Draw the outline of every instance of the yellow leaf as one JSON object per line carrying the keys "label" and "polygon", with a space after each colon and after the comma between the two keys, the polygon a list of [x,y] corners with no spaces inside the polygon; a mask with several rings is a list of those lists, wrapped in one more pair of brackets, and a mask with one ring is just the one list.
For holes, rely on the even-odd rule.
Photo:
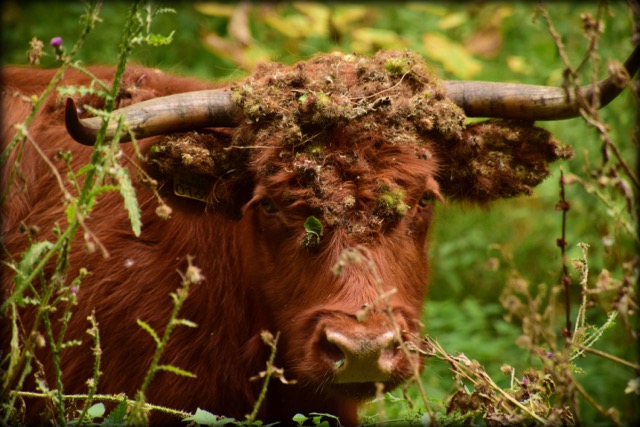
{"label": "yellow leaf", "polygon": [[341,29],[345,29],[354,24],[365,23],[374,19],[376,14],[377,9],[365,6],[343,6],[335,9],[332,18],[335,26]]}
{"label": "yellow leaf", "polygon": [[269,13],[264,16],[264,22],[271,27],[278,31],[285,36],[291,38],[303,38],[305,31],[306,21],[305,17],[298,15],[283,17],[277,12]]}
{"label": "yellow leaf", "polygon": [[272,10],[264,15],[264,22],[287,37],[300,39],[316,35],[320,37],[327,37],[329,25],[328,21],[323,21],[317,17],[310,17],[300,14],[294,14],[282,17],[282,13],[277,10]]}
{"label": "yellow leaf", "polygon": [[523,56],[508,56],[506,59],[506,64],[510,70],[518,73],[527,74],[531,74],[531,67]]}
{"label": "yellow leaf", "polygon": [[329,13],[329,8],[326,6],[318,3],[308,2],[294,2],[293,7],[312,20],[312,21],[324,23],[328,23]]}
{"label": "yellow leaf", "polygon": [[466,23],[469,19],[469,15],[464,12],[459,12],[457,13],[451,13],[444,17],[438,21],[438,28],[442,30],[446,30],[454,28],[462,25]]}
{"label": "yellow leaf", "polygon": [[206,15],[211,16],[230,17],[232,14],[236,6],[234,4],[226,3],[204,2],[199,2],[194,4],[194,8],[199,12]]}
{"label": "yellow leaf", "polygon": [[330,11],[328,7],[319,3],[307,2],[294,2],[293,4],[294,8],[301,12],[306,18],[306,30],[305,37],[317,36],[322,37],[327,37],[329,33],[329,21]]}
{"label": "yellow leaf", "polygon": [[351,32],[352,40],[352,49],[354,52],[375,51],[381,49],[401,49],[406,47],[407,42],[395,32],[390,30],[375,28],[360,28],[354,30]]}
{"label": "yellow leaf", "polygon": [[436,5],[432,4],[428,4],[425,2],[410,2],[406,4],[406,8],[413,10],[427,13],[433,15],[441,17],[445,16],[451,11],[445,6]]}
{"label": "yellow leaf", "polygon": [[424,52],[427,57],[441,63],[444,69],[455,76],[462,79],[469,79],[478,73],[481,69],[481,63],[466,51],[462,45],[451,40],[440,34],[428,32],[423,35],[422,40],[424,48]]}

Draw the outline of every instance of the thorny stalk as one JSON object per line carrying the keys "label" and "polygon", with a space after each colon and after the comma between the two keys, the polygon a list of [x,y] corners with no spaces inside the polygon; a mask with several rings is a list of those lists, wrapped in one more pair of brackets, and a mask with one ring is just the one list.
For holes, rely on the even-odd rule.
{"label": "thorny stalk", "polygon": [[[143,408],[146,411],[155,411],[171,415],[182,418],[190,417],[194,414],[187,412],[178,410],[154,404],[144,403]],[[131,407],[138,403],[134,400],[130,399],[124,399],[124,394],[117,394],[113,395],[107,394],[94,394],[92,399],[107,402],[112,402],[119,403],[126,400],[128,406]],[[10,393],[16,397],[35,398],[46,398],[49,394],[41,392],[14,391]],[[80,401],[86,401],[89,396],[88,394],[70,394],[68,395],[63,395],[63,400]]]}
{"label": "thorny stalk", "polygon": [[479,383],[474,379],[474,375],[478,376],[511,403],[530,416],[541,425],[545,424],[545,420],[507,393],[492,380],[488,374],[482,370],[476,373],[469,372],[468,367],[474,364],[462,354],[457,357],[448,354],[440,345],[437,341],[426,335],[425,340],[428,344],[430,348],[428,354],[436,357],[449,363],[453,372],[461,375],[475,386]]}
{"label": "thorny stalk", "polygon": [[[62,64],[49,84],[40,96],[35,99],[31,111],[23,123],[24,129],[27,129],[46,100],[63,76],[67,68],[71,66],[73,60],[89,34],[94,28],[96,23],[100,20],[99,15],[102,5],[102,1],[90,3],[84,16],[85,20],[85,25],[83,28],[80,36],[67,56],[66,54]],[[19,128],[14,137],[0,156],[0,164],[4,163],[17,144],[23,139],[24,135]],[[3,194],[2,201],[3,203],[5,194]]]}
{"label": "thorny stalk", "polygon": [[560,200],[556,206],[556,210],[562,211],[562,218],[561,237],[557,240],[557,244],[560,248],[562,261],[562,275],[561,282],[564,288],[565,298],[565,309],[566,319],[565,328],[563,331],[563,335],[570,339],[572,335],[571,328],[570,310],[571,306],[570,299],[570,292],[571,278],[569,274],[567,257],[566,252],[567,241],[566,238],[566,231],[567,213],[570,209],[570,205],[565,198],[565,183],[563,171],[561,169],[559,182],[560,186]]}
{"label": "thorny stalk", "polygon": [[573,385],[580,395],[591,405],[598,411],[610,419],[615,426],[620,427],[623,425],[620,421],[615,410],[612,408],[608,410],[603,407],[592,397],[591,397],[577,381],[573,381]]}
{"label": "thorny stalk", "polygon": [[87,334],[92,335],[94,347],[92,349],[94,356],[94,366],[92,378],[88,381],[89,387],[88,394],[84,403],[84,407],[77,421],[77,425],[82,425],[82,422],[86,416],[95,396],[97,388],[99,376],[101,375],[100,369],[102,350],[100,344],[100,339],[98,325],[95,316],[95,309],[87,319],[91,323],[91,327],[87,330]]}
{"label": "thorny stalk", "polygon": [[571,342],[571,345],[585,352],[594,354],[599,356],[610,360],[614,362],[628,367],[634,369],[636,373],[640,373],[640,364],[631,362],[628,361],[615,356],[609,353],[604,352],[575,342]]}
{"label": "thorny stalk", "polygon": [[167,370],[172,371],[181,375],[195,377],[195,375],[177,368],[164,365],[160,365],[160,359],[175,328],[180,325],[191,327],[197,326],[190,321],[183,319],[179,319],[178,315],[188,295],[191,285],[200,283],[203,279],[199,268],[195,267],[192,263],[192,256],[187,256],[188,267],[185,273],[178,271],[182,278],[181,287],[171,294],[173,301],[173,308],[161,339],[155,333],[151,328],[141,320],[138,320],[139,325],[148,332],[156,342],[156,350],[141,386],[136,393],[136,403],[133,408],[129,419],[136,421],[142,421],[146,419],[146,414],[144,410],[146,401],[145,393],[156,373],[161,370]]}
{"label": "thorny stalk", "polygon": [[[565,66],[565,81],[563,85],[568,93],[572,92],[581,107],[579,111],[581,116],[587,124],[595,128],[598,132],[603,142],[602,152],[603,156],[603,169],[609,158],[609,150],[613,151],[618,163],[638,190],[640,187],[640,181],[627,163],[609,135],[609,130],[600,117],[599,112],[597,85],[593,100],[585,100],[579,91],[578,71],[590,57],[593,62],[593,84],[597,82],[597,41],[603,29],[602,16],[602,3],[598,9],[598,16],[595,20],[589,15],[583,16],[589,39],[589,46],[582,63],[576,70],[571,65],[559,33],[556,29],[546,8],[539,6],[538,10],[543,16],[555,43],[559,54]],[[629,76],[622,70],[618,70],[616,74],[621,74],[627,85],[631,86]]]}
{"label": "thorny stalk", "polygon": [[[358,246],[345,249],[340,256],[338,262],[334,265],[333,269],[334,274],[340,274],[342,268],[344,264],[365,262],[367,267],[373,276],[377,288],[378,296],[378,301],[384,303],[385,311],[394,331],[395,337],[411,368],[414,379],[426,409],[432,420],[435,420],[435,414],[428,403],[427,396],[420,378],[420,371],[413,358],[411,352],[421,352],[413,343],[409,343],[411,346],[411,350],[404,340],[388,300],[390,296],[397,292],[397,287],[385,292],[383,288],[383,283],[375,264],[368,249],[360,244]],[[359,317],[366,314],[368,307],[363,310]]]}
{"label": "thorny stalk", "polygon": [[264,380],[258,397],[253,407],[251,414],[246,415],[247,422],[251,423],[255,421],[262,403],[265,399],[269,383],[273,375],[278,372],[278,369],[274,366],[278,340],[280,336],[279,330],[274,338],[271,333],[265,331],[261,335],[263,342],[271,348],[270,356],[267,362],[266,369],[259,375],[251,379],[256,379],[263,376]]}
{"label": "thorny stalk", "polygon": [[[63,284],[69,268],[68,260],[69,248],[80,226],[85,230],[85,240],[97,242],[106,257],[106,251],[84,223],[84,219],[94,204],[97,196],[103,191],[112,187],[104,185],[107,168],[95,167],[105,163],[104,151],[110,148],[100,143],[104,138],[104,132],[98,136],[90,164],[86,171],[83,187],[79,187],[76,179],[71,180],[77,192],[78,197],[72,197],[65,187],[59,172],[29,135],[28,129],[39,111],[61,80],[64,73],[69,67],[76,68],[87,74],[92,74],[73,62],[76,53],[100,18],[99,13],[101,2],[92,2],[87,7],[83,19],[85,23],[80,37],[70,52],[59,56],[62,64],[41,95],[30,97],[31,111],[20,125],[16,126],[17,132],[0,156],[0,164],[5,162],[15,152],[15,161],[8,182],[12,182],[19,171],[19,165],[25,145],[25,140],[29,142],[53,172],[65,199],[69,204],[67,213],[70,217],[68,226],[64,229],[55,228],[56,240],[51,243],[47,241],[39,242],[38,252],[33,251],[33,241],[31,249],[36,255],[30,268],[19,271],[13,263],[7,265],[15,270],[20,280],[14,290],[1,304],[0,311],[5,312],[10,308],[13,322],[11,352],[8,369],[3,373],[2,396],[8,400],[2,404],[7,410],[3,413],[0,424],[6,425],[15,413],[14,407],[18,394],[14,390],[21,390],[24,382],[31,372],[37,340],[43,339],[38,332],[43,323],[52,351],[57,389],[53,391],[43,390],[42,397],[55,399],[55,414],[58,424],[66,424],[63,401],[64,397],[61,383],[60,350],[77,342],[64,342],[64,333],[70,317],[69,304],[62,314],[62,331],[55,340],[49,314],[65,296],[54,299],[53,292]],[[91,77],[106,89],[106,112],[112,111],[127,59],[133,45],[132,39],[142,28],[135,28],[134,22],[138,4],[131,9],[124,33],[116,74],[110,90],[93,76]],[[25,341],[20,348],[17,305],[27,290],[31,290],[39,305],[30,331],[24,332]],[[90,381],[89,395],[85,397],[85,415],[96,389],[99,372],[99,343],[95,341],[94,351],[96,358],[93,377]],[[55,269],[50,278],[51,283],[44,283],[41,296],[32,283],[39,278],[45,281],[44,268],[56,258]],[[11,187],[5,186],[0,203],[4,202]],[[64,285],[61,291],[70,290],[73,285]],[[110,155],[107,161],[117,161],[116,156]],[[69,168],[69,159],[62,156]],[[117,132],[121,132],[122,122]],[[104,129],[108,119],[103,122]]]}

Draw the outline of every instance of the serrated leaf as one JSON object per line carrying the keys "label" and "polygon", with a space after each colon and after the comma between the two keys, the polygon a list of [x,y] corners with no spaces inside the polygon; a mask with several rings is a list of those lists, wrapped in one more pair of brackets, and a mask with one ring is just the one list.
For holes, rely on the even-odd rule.
{"label": "serrated leaf", "polygon": [[128,400],[124,399],[107,415],[101,424],[101,426],[123,425],[125,421],[127,412],[127,401]]}
{"label": "serrated leaf", "polygon": [[105,411],[105,407],[103,403],[97,403],[93,405],[87,410],[87,414],[91,419],[101,417],[104,415]]}
{"label": "serrated leaf", "polygon": [[20,289],[27,284],[23,281],[32,274],[35,264],[37,264],[44,254],[52,248],[53,244],[47,240],[33,243],[26,251],[17,266],[14,281],[17,289]]}
{"label": "serrated leaf", "polygon": [[150,334],[158,346],[161,342],[158,336],[154,330],[145,322],[139,319],[138,318],[137,323],[139,326]]}
{"label": "serrated leaf", "polygon": [[176,31],[172,31],[168,36],[164,36],[159,34],[155,34],[153,33],[146,36],[145,41],[148,45],[153,46],[161,46],[171,44],[173,41],[173,36]]}
{"label": "serrated leaf", "polygon": [[176,9],[167,7],[163,7],[155,10],[155,14],[165,14],[169,13],[170,14],[177,14],[177,13]]}
{"label": "serrated leaf", "polygon": [[204,425],[211,426],[215,425],[217,420],[217,416],[205,410],[198,408],[197,409],[194,415],[189,417],[183,418],[183,421],[193,421],[200,425]]}
{"label": "serrated leaf", "polygon": [[119,189],[124,201],[124,205],[129,215],[131,226],[135,236],[138,237],[141,231],[141,214],[136,195],[127,169],[124,168],[117,164],[113,164],[116,169],[115,177],[119,185]]}
{"label": "serrated leaf", "polygon": [[198,377],[194,374],[188,371],[176,367],[172,365],[159,365],[156,369],[171,372],[177,375],[187,377],[193,378],[197,378]]}

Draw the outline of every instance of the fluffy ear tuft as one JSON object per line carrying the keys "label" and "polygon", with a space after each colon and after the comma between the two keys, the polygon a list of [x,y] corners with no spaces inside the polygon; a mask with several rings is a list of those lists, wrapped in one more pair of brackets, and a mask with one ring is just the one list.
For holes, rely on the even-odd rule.
{"label": "fluffy ear tuft", "polygon": [[200,200],[210,207],[235,218],[240,218],[240,209],[251,197],[253,184],[251,175],[246,173],[247,150],[234,149],[225,150],[232,146],[230,132],[221,128],[165,135],[147,152],[147,162],[152,176],[159,181],[166,184],[161,186],[183,198]]}
{"label": "fluffy ear tuft", "polygon": [[438,180],[442,190],[449,198],[484,203],[498,199],[531,194],[533,188],[549,175],[548,164],[559,159],[570,159],[573,155],[571,148],[557,142],[548,131],[533,126],[528,122],[497,120],[490,120],[468,126],[459,140],[452,141],[440,149],[441,170]]}

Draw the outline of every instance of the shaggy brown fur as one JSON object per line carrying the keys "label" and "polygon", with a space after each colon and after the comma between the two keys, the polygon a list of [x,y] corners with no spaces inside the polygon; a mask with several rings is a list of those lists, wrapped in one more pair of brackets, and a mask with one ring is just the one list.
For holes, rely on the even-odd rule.
{"label": "shaggy brown fur", "polygon": [[[169,222],[157,217],[155,197],[142,181],[135,184],[144,222],[140,238],[133,237],[118,193],[102,194],[86,224],[111,254],[109,259],[85,251],[79,237],[70,256],[72,278],[82,266],[91,272],[79,287],[78,304],[66,335],[83,343],[62,353],[65,393],[86,392],[85,382],[91,375],[93,356],[85,334],[87,317],[94,309],[101,329],[103,370],[98,392],[133,394],[140,385],[154,349],[153,341],[136,323],[137,318],[162,331],[172,306],[168,294],[178,288],[187,255],[193,255],[206,280],[193,288],[180,315],[197,323],[199,328],[178,328],[161,361],[196,373],[197,380],[163,372],[156,376],[147,395],[149,402],[192,411],[198,407],[242,419],[256,400],[256,386],[248,379],[263,370],[267,355],[259,335],[262,330],[283,333],[276,363],[296,385],[273,384],[260,416],[266,421],[286,421],[297,412],[327,412],[340,416],[345,424],[357,424],[357,402],[376,391],[372,383],[337,384],[332,381],[335,367],[327,353],[326,330],[364,330],[376,337],[393,328],[379,298],[380,292],[398,289],[387,301],[405,340],[416,340],[428,273],[425,248],[434,202],[445,197],[480,202],[527,193],[548,174],[545,163],[567,155],[545,131],[521,123],[491,122],[465,128],[461,111],[448,100],[419,57],[409,53],[382,53],[371,59],[353,55],[324,55],[290,67],[267,65],[235,87],[235,99],[245,112],[248,121],[235,130],[203,130],[140,141],[148,160],[140,164],[159,181],[159,188],[173,211]],[[7,262],[17,259],[28,243],[20,224],[39,229],[38,239],[53,239],[53,224],[65,224],[64,203],[43,161],[28,143],[20,156],[15,151],[3,171],[3,182],[11,188],[2,212],[2,239],[8,253]],[[64,129],[61,102],[53,95],[30,129],[30,136],[62,171],[58,150],[71,151],[74,170],[87,163],[92,150],[72,142]],[[30,107],[22,97],[40,93],[54,72],[42,70],[3,69],[3,145],[12,135],[12,125],[23,120]],[[209,87],[206,83],[166,75],[156,71],[132,66],[126,73],[119,103],[124,105],[157,96]],[[340,276],[330,272],[344,250],[358,246],[376,267],[375,273],[364,262],[346,266]],[[391,389],[411,374],[408,358],[400,354],[385,387]],[[324,232],[316,246],[305,245],[305,220],[313,215],[322,223]],[[173,190],[187,180],[204,201],[178,197]],[[45,347],[38,355],[50,385],[53,377],[50,358]],[[88,77],[69,71],[63,84],[89,84]],[[36,418],[43,406],[29,400],[26,414]],[[11,274],[3,264],[3,293],[11,290]],[[112,79],[112,68],[91,69],[104,81]],[[28,327],[32,308],[21,309],[21,319]],[[7,322],[3,321],[2,349],[8,348]],[[368,305],[369,316],[359,322],[355,315]],[[87,97],[76,102],[102,105],[97,97]],[[131,146],[122,146],[127,159],[136,159]],[[21,173],[11,179],[10,168],[15,164]]]}

